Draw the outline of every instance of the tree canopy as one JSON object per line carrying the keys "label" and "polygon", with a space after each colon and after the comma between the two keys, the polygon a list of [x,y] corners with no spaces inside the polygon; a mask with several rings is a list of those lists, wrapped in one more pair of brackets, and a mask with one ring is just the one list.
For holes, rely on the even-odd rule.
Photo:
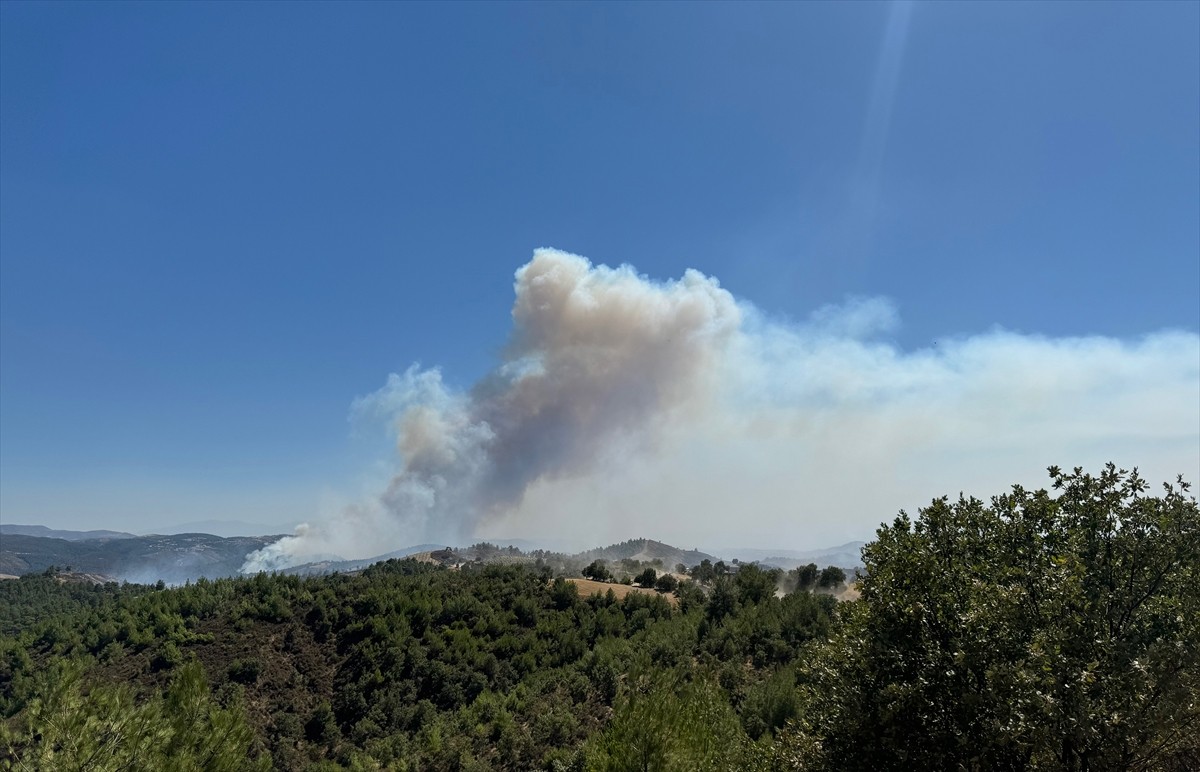
{"label": "tree canopy", "polygon": [[1107,466],[1098,476],[1050,468],[1055,493],[1017,488],[986,503],[974,498],[937,499],[913,521],[903,513],[863,550],[867,573],[860,585],[862,601],[852,606],[813,672],[808,720],[793,741],[810,751],[809,766],[844,769],[1083,770],[1195,769],[1200,765],[1200,674],[1200,517],[1182,479],[1154,498],[1139,475]]}

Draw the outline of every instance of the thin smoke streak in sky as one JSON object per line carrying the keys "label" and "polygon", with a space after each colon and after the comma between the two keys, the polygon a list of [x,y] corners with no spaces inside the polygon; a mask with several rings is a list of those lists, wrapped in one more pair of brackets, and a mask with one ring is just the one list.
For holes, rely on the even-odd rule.
{"label": "thin smoke streak in sky", "polygon": [[888,19],[869,100],[859,153],[858,166],[854,181],[854,222],[850,232],[852,238],[860,240],[852,251],[855,256],[861,256],[869,248],[878,215],[883,167],[890,127],[908,35],[912,6],[911,0],[898,0],[890,5]]}
{"label": "thin smoke streak in sky", "polygon": [[912,4],[909,0],[900,0],[891,5],[880,56],[870,98],[860,151],[860,173],[864,178],[877,180],[880,175],[897,91],[904,52],[906,47]]}

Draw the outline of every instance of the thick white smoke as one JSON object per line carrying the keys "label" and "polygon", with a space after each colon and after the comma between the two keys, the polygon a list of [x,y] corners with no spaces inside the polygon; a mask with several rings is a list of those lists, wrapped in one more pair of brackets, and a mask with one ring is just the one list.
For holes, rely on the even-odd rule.
{"label": "thick white smoke", "polygon": [[412,368],[354,406],[357,413],[384,419],[395,432],[400,466],[379,497],[248,556],[246,571],[294,565],[328,553],[362,558],[423,541],[459,543],[482,534],[603,541],[647,534],[688,545],[800,548],[870,535],[875,524],[944,492],[996,493],[1016,481],[1038,486],[1048,464],[1138,463],[1149,476],[1195,475],[1200,466],[1200,336],[1166,331],[1130,343],[1104,338],[1049,339],[1000,331],[943,341],[911,353],[876,338],[899,323],[893,306],[876,298],[821,309],[804,325],[771,321],[695,270],[672,282],[653,282],[627,266],[611,269],[556,250],[540,250],[516,275],[512,335],[500,366],[466,394],[447,389],[438,371]]}

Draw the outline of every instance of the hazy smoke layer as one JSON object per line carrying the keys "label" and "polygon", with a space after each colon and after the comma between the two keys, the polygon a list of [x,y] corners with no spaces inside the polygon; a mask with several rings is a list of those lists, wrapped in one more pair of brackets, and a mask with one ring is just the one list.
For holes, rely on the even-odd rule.
{"label": "hazy smoke layer", "polygon": [[875,339],[898,324],[891,304],[876,298],[818,310],[805,325],[773,322],[694,270],[675,282],[653,282],[626,265],[614,270],[556,250],[540,250],[516,274],[512,336],[501,365],[468,393],[449,391],[437,370],[411,369],[354,406],[358,413],[385,419],[396,433],[399,467],[380,496],[249,556],[244,571],[270,569],[312,560],[323,553],[362,558],[423,541],[458,543],[481,534],[605,539],[647,534],[684,544],[798,547],[869,536],[874,526],[899,510],[948,492],[993,493],[1016,481],[1039,485],[1045,465],[1132,463],[1164,479],[1180,472],[1194,477],[1200,464],[1200,336],[1166,331],[1131,343],[1103,338],[1052,339],[1001,332],[947,340],[911,353]]}

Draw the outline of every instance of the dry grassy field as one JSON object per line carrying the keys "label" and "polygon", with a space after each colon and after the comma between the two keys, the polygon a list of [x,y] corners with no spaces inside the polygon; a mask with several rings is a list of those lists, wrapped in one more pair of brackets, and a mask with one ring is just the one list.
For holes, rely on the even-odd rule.
{"label": "dry grassy field", "polygon": [[[653,590],[616,583],[608,583],[579,578],[569,578],[568,580],[576,584],[581,596],[605,593],[611,589],[619,600],[631,593],[637,593],[660,594]],[[678,600],[674,595],[664,594],[665,598],[673,605],[677,604]]]}

